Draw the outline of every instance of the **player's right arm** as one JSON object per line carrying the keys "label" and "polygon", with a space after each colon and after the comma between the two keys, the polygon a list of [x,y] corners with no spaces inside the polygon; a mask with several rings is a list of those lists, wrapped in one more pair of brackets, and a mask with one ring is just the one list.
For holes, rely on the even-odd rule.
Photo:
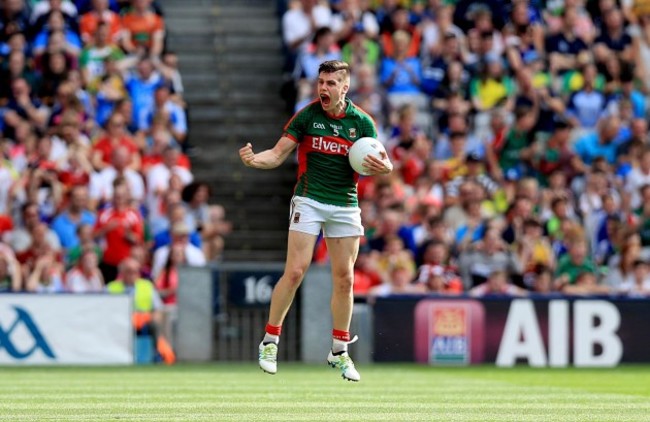
{"label": "player's right arm", "polygon": [[277,167],[285,161],[298,144],[288,137],[283,135],[278,141],[274,147],[256,154],[253,151],[251,143],[248,143],[238,151],[242,161],[246,166],[261,169],[272,169]]}

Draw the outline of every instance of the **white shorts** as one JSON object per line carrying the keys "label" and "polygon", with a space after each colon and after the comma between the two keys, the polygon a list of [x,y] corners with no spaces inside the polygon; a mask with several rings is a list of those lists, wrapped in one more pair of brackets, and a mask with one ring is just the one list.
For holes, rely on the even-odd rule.
{"label": "white shorts", "polygon": [[362,236],[364,233],[364,229],[361,223],[361,211],[359,207],[345,207],[321,203],[306,197],[294,196],[291,201],[289,230],[301,232],[318,236],[322,228],[325,238],[333,238]]}

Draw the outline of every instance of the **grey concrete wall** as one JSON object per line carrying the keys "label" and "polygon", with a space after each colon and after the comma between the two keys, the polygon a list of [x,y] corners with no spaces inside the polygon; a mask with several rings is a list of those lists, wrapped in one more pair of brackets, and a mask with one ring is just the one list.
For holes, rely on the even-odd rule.
{"label": "grey concrete wall", "polygon": [[[302,361],[308,363],[324,363],[332,343],[332,321],[330,305],[332,286],[330,268],[325,266],[311,266],[301,286],[301,337],[302,341],[301,348]],[[367,363],[372,361],[373,328],[372,321],[372,308],[364,304],[355,304],[350,331],[352,336],[359,335],[359,341],[350,346],[350,354],[357,363]]]}
{"label": "grey concrete wall", "polygon": [[177,347],[176,351],[178,360],[182,362],[210,362],[213,358],[213,302],[213,282],[212,278],[213,268],[209,266],[205,267],[194,267],[184,266],[179,268],[179,285],[177,294],[178,312],[177,335],[175,343]]}

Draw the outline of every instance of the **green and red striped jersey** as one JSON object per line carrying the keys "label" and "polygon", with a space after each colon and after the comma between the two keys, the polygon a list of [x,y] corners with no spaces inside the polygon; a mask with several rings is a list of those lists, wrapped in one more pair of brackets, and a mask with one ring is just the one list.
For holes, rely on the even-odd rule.
{"label": "green and red striped jersey", "polygon": [[354,207],[358,206],[357,189],[358,174],[351,168],[348,159],[348,152],[351,145],[357,140],[364,137],[377,138],[377,129],[372,118],[346,98],[346,107],[343,115],[335,117],[328,116],[317,99],[296,113],[285,126],[283,135],[298,143],[298,179],[294,194],[312,199],[325,204]]}

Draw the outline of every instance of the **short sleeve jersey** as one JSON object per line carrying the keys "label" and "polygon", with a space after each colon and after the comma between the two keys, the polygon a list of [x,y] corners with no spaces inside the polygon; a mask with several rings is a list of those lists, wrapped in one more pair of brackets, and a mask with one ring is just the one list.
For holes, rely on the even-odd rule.
{"label": "short sleeve jersey", "polygon": [[284,128],[284,135],[298,144],[298,179],[294,195],[307,197],[322,203],[339,206],[352,207],[358,206],[357,189],[358,174],[351,167],[348,160],[349,149],[357,139],[365,137],[377,138],[377,129],[372,118],[346,98],[346,107],[343,116],[331,117],[323,110],[319,100],[312,102],[293,116]]}

